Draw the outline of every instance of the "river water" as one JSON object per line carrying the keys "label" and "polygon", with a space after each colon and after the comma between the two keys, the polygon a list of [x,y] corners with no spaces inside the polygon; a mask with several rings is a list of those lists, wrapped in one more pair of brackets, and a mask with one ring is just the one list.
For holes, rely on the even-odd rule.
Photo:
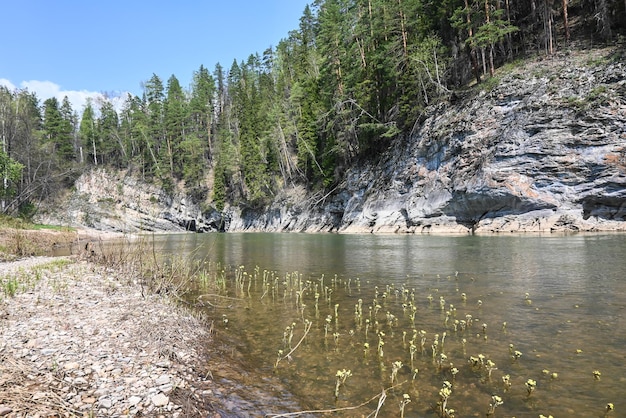
{"label": "river water", "polygon": [[[203,308],[214,320],[219,334],[229,338],[236,351],[220,360],[242,363],[243,370],[213,377],[241,388],[222,394],[222,409],[233,416],[257,416],[307,410],[338,410],[337,416],[367,416],[378,409],[378,417],[484,416],[488,413],[498,417],[604,417],[612,403],[616,411],[608,411],[608,416],[626,416],[626,377],[626,235],[611,234],[467,236],[369,235],[231,233],[156,236],[158,250],[176,257],[189,257],[213,270],[212,283],[199,283],[192,296],[208,302]],[[496,394],[503,403],[495,406]]]}

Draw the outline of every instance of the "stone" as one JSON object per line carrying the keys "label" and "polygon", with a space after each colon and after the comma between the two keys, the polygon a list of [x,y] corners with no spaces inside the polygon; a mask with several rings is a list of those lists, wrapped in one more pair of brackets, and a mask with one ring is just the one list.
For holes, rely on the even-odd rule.
{"label": "stone", "polygon": [[5,416],[13,412],[13,409],[7,406],[1,405],[0,406],[0,416]]}
{"label": "stone", "polygon": [[[101,266],[84,261],[77,261],[61,268],[55,267],[54,275],[42,270],[41,278],[33,290],[4,301],[11,313],[0,329],[0,355],[9,360],[2,363],[3,370],[17,364],[29,383],[23,387],[25,401],[40,404],[56,399],[83,413],[90,410],[98,416],[126,416],[130,413],[153,416],[152,412],[158,410],[167,416],[180,407],[168,397],[175,381],[178,387],[192,388],[201,381],[186,371],[198,359],[193,342],[206,336],[206,329],[193,317],[180,312],[164,300],[147,295],[142,298],[141,289],[112,269],[106,270]],[[173,362],[163,358],[156,348],[164,341],[175,341],[178,349],[190,354],[187,363]],[[26,258],[16,262],[0,263],[0,275],[9,274],[19,268],[49,262],[58,258]],[[0,411],[11,417],[15,412],[0,400]],[[68,283],[60,295],[58,289],[59,282]],[[158,333],[145,332],[157,324],[159,328]],[[0,399],[3,395],[3,374],[0,378]],[[124,291],[112,291],[112,285],[120,286]],[[180,338],[181,331],[186,338]]]}
{"label": "stone", "polygon": [[110,398],[106,398],[106,397],[98,400],[98,403],[99,407],[108,409],[112,407],[112,401]]}
{"label": "stone", "polygon": [[161,393],[157,394],[158,395],[153,396],[151,400],[154,406],[157,407],[161,407],[166,406],[169,402],[169,398],[165,395]]}
{"label": "stone", "polygon": [[155,380],[155,384],[158,386],[168,384],[170,383],[170,376],[166,374],[164,374],[160,376]]}
{"label": "stone", "polygon": [[45,392],[36,392],[32,395],[32,399],[35,401],[46,398],[49,395]]}
{"label": "stone", "polygon": [[74,370],[79,368],[80,367],[79,363],[75,362],[70,362],[68,363],[67,363],[62,367],[66,370]]}

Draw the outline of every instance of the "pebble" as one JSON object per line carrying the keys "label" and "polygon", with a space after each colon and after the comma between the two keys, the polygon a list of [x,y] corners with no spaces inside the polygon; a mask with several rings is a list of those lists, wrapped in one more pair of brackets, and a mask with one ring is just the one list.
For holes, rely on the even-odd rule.
{"label": "pebble", "polygon": [[158,394],[152,397],[152,403],[157,407],[161,407],[167,405],[169,402],[169,398],[165,395],[161,393]]}
{"label": "pebble", "polygon": [[[197,373],[188,373],[191,365],[201,363],[196,349],[198,341],[208,337],[203,327],[197,320],[156,295],[141,295],[141,289],[99,266],[80,261],[64,267],[63,274],[44,274],[33,291],[18,294],[6,300],[2,307],[8,314],[0,328],[0,351],[9,361],[0,362],[0,376],[10,376],[11,364],[31,380],[33,391],[28,397],[35,403],[64,402],[57,409],[73,409],[81,411],[95,411],[97,416],[184,416],[182,406],[171,401],[169,395],[174,389],[203,392],[204,384]],[[0,416],[9,415],[20,408],[19,399],[8,397],[8,388],[0,382]],[[171,358],[161,356],[163,352],[177,354]],[[49,416],[42,412],[32,416]],[[50,384],[52,380],[61,384]]]}

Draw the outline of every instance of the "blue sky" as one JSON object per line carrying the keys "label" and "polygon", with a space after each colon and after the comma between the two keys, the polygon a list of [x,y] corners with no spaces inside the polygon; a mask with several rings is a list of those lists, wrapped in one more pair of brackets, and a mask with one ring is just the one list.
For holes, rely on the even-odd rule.
{"label": "blue sky", "polygon": [[74,0],[1,0],[0,5],[0,40],[0,84],[15,88],[24,88],[36,92],[41,101],[53,95],[62,98],[66,93],[78,111],[87,97],[106,92],[141,94],[141,83],[148,80],[154,72],[165,82],[174,73],[184,87],[188,87],[193,73],[202,64],[212,72],[217,61],[227,70],[234,59],[241,60],[256,52],[262,53],[268,46],[274,46],[292,30],[297,28],[302,11],[311,0],[180,0],[176,1],[114,0],[96,1]]}

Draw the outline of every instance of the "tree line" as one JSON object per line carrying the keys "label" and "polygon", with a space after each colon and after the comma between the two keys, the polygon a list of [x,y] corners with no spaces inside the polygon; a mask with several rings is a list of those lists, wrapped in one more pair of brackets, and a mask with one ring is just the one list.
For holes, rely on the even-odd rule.
{"label": "tree line", "polygon": [[128,95],[120,111],[109,100],[89,101],[79,115],[68,100],[46,99],[42,105],[33,93],[0,87],[0,170],[3,180],[0,192],[2,212],[32,214],[40,200],[69,187],[85,169],[98,166],[128,169],[172,192],[180,184],[192,198],[221,210],[229,203],[262,208],[285,186],[304,183],[309,189],[330,189],[340,180],[347,169],[358,161],[375,157],[393,141],[407,136],[420,121],[420,116],[428,105],[449,97],[452,92],[474,81],[479,83],[505,62],[530,53],[551,54],[570,43],[573,30],[597,42],[609,42],[623,34],[626,27],[626,0],[317,0],[305,8],[297,27],[275,46],[240,61],[234,60],[228,69],[217,64],[211,72],[204,65],[194,72],[191,85],[185,89],[174,74],[165,80],[154,73],[144,84],[142,96]]}

